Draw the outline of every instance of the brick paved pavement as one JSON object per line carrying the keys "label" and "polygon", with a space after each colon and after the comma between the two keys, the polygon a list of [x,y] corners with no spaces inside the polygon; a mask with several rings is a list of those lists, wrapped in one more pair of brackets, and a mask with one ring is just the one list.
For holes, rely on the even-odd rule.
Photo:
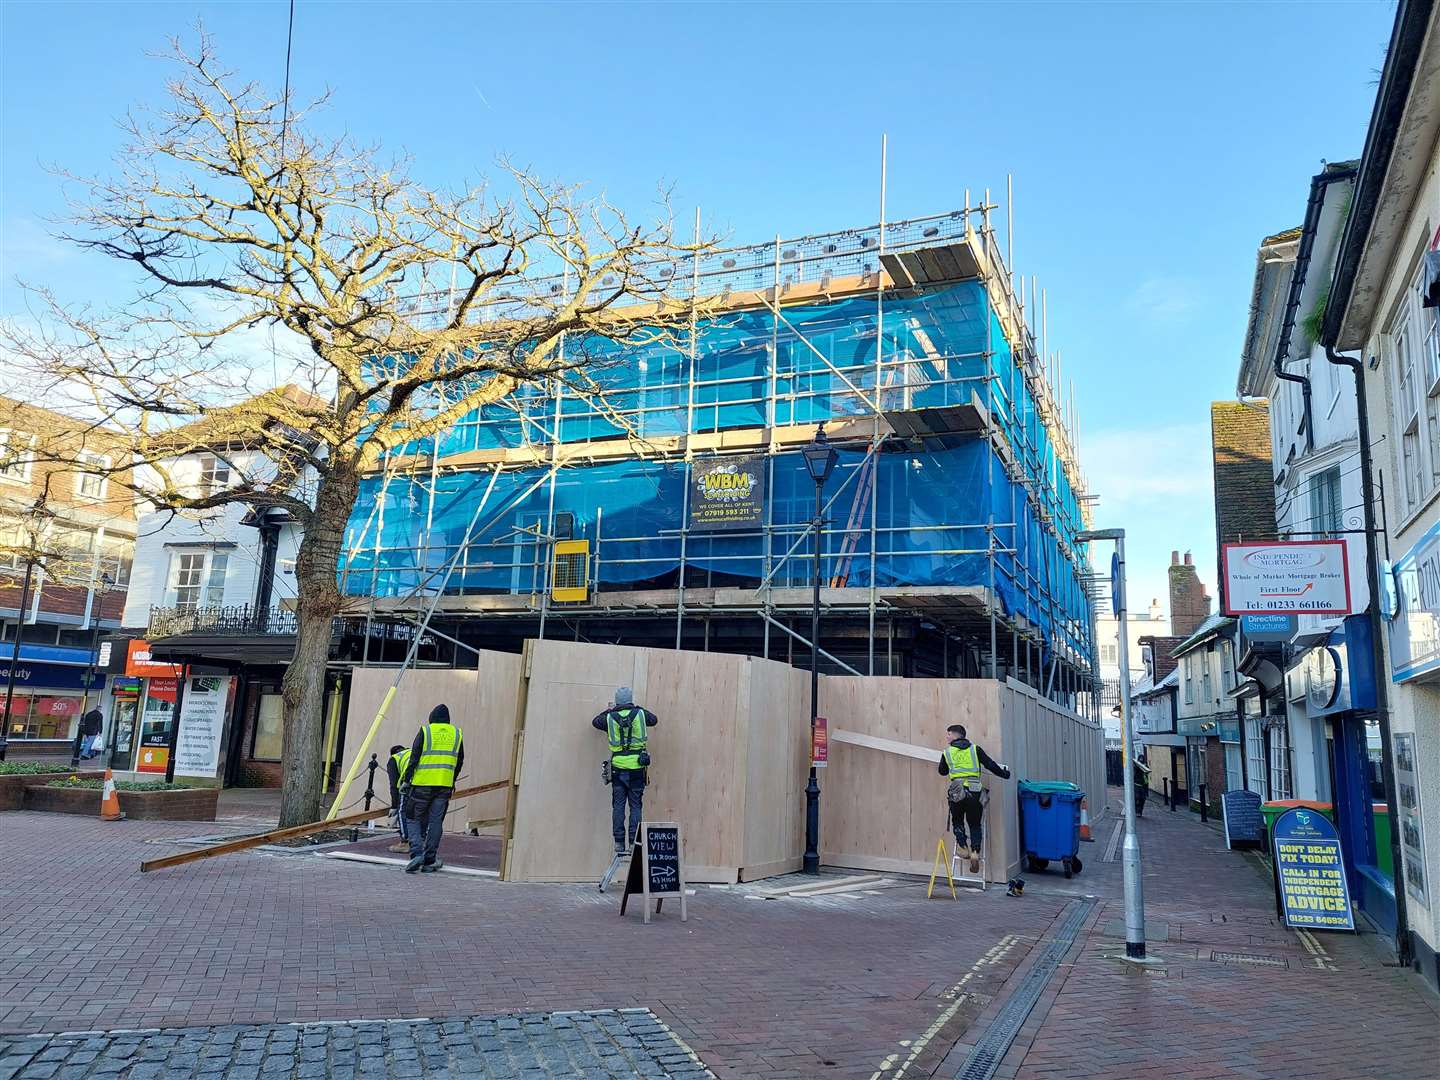
{"label": "brick paved pavement", "polygon": [[928,1072],[1061,910],[1067,898],[1035,895],[1018,904],[997,890],[958,901],[925,901],[921,885],[806,900],[751,900],[747,888],[698,888],[686,924],[667,911],[648,926],[617,916],[619,895],[602,896],[591,886],[510,886],[482,878],[407,875],[390,868],[317,858],[312,854],[241,854],[151,874],[138,874],[140,859],[172,849],[145,842],[217,830],[211,826],[134,822],[107,824],[83,818],[17,812],[0,815],[6,858],[0,877],[0,1031],[35,1032],[495,1014],[505,1012],[648,1007],[721,1076],[869,1076],[889,1057]]}
{"label": "brick paved pavement", "polygon": [[[1168,929],[1168,940],[1150,941],[1146,951],[1163,962],[1143,975],[1116,958],[1124,953],[1120,864],[1100,861],[1113,825],[1101,829],[1083,877],[1105,898],[1003,1062],[997,1077],[1036,1080],[1062,1077],[1127,1078],[1154,1070],[1170,1077],[1308,1078],[1433,1078],[1440,1074],[1440,1003],[1419,977],[1385,963],[1391,955],[1373,935],[1297,934],[1276,921],[1268,872],[1257,855],[1226,851],[1221,831],[1184,812],[1170,813],[1153,802],[1140,824],[1148,930]],[[1239,956],[1266,959],[1269,964],[1239,962]],[[978,1033],[996,1009],[992,1007],[974,1028]],[[964,1059],[959,1046],[947,1064]]]}
{"label": "brick paved pavement", "polygon": [[[927,902],[917,885],[804,900],[761,901],[745,888],[699,888],[687,924],[666,913],[649,926],[617,918],[618,899],[588,887],[504,885],[488,879],[409,876],[387,868],[293,855],[250,853],[142,877],[136,866],[165,839],[196,834],[195,824],[119,823],[27,813],[0,814],[6,857],[0,876],[0,1031],[24,1033],[126,1028],[177,1028],[647,1008],[720,1076],[951,1076],[1072,900],[1091,892],[1102,900],[1000,1068],[1002,1078],[1131,1076],[1153,1070],[1179,1077],[1431,1076],[1440,1045],[1440,1011],[1418,978],[1385,965],[1371,940],[1344,935],[1301,937],[1275,924],[1267,882],[1252,856],[1225,851],[1218,832],[1154,806],[1142,821],[1150,925],[1168,924],[1169,939],[1150,946],[1165,962],[1155,974],[1136,975],[1113,958],[1124,946],[1106,927],[1121,915],[1119,864],[1101,861],[1113,817],[1100,826],[1080,877],[1034,874],[1023,900],[995,891]],[[1216,951],[1276,958],[1281,967],[1218,962]]]}
{"label": "brick paved pavement", "polygon": [[521,1077],[703,1077],[711,1074],[647,1009],[597,1012],[533,1014],[447,1020],[298,1025],[235,1025],[142,1032],[90,1033],[50,1036],[0,1036],[0,1080],[41,1080],[121,1077],[127,1080],[197,1077],[207,1080],[387,1080],[485,1077],[500,1080]]}

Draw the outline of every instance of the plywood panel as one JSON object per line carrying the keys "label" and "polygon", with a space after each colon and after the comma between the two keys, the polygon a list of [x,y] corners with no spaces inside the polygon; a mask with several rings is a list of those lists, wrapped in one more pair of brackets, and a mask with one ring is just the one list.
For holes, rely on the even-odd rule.
{"label": "plywood panel", "polygon": [[[1001,712],[1005,751],[1019,778],[1036,780],[1057,779],[1075,782],[1091,797],[1092,826],[1104,811],[1103,735],[1100,723],[1085,718],[1041,697],[1032,689],[1013,682],[1003,687]],[[1019,834],[1006,844],[1006,856],[1019,864]]]}
{"label": "plywood panel", "polygon": [[[385,767],[391,746],[398,744],[409,746],[435,704],[448,704],[452,719],[464,733],[465,761],[457,786],[473,786],[509,777],[521,660],[520,656],[486,651],[478,657],[478,670],[419,669],[407,672],[380,728],[364,758],[376,753],[380,766],[375,780],[376,806],[389,801]],[[343,761],[348,768],[370,728],[376,712],[395,677],[395,668],[359,668],[353,670],[347,716]],[[460,801],[452,806],[445,822],[446,831],[463,831],[469,821],[499,818],[504,814],[506,796],[503,790]],[[366,772],[363,768],[347,796],[347,802],[357,802],[365,789]]]}
{"label": "plywood panel", "polygon": [[[917,811],[912,819],[912,859],[933,860],[937,838],[949,835],[948,778],[938,773],[938,761],[950,738],[945,728],[958,723],[966,728],[967,736],[998,762],[1006,762],[1001,746],[998,686],[987,680],[935,680],[912,680],[911,693],[915,740],[935,747],[935,763],[921,769],[915,779],[914,801]],[[1013,800],[1013,782],[1006,782],[986,771],[982,773],[982,782],[989,795],[984,819],[988,866],[992,878],[999,880],[996,855],[1013,826],[1009,822]]]}
{"label": "plywood panel", "polygon": [[809,728],[809,673],[772,660],[751,659],[746,667],[749,692],[744,830],[741,876],[744,881],[799,868],[804,846],[804,791],[808,774]]}
{"label": "plywood panel", "polygon": [[736,656],[545,641],[535,643],[528,687],[525,732],[510,875],[513,880],[562,881],[598,879],[611,859],[611,791],[600,782],[599,770],[608,753],[604,735],[591,727],[591,718],[608,706],[618,685],[631,685],[637,702],[656,714],[660,723],[648,735],[652,763],[644,811],[650,820],[677,820],[684,826],[687,874],[694,880],[735,880],[744,859],[746,785],[749,763],[750,659]]}
{"label": "plywood panel", "polygon": [[[907,862],[911,856],[910,830],[912,767],[924,767],[905,757],[847,744],[832,744],[829,764],[822,777],[820,844],[822,862],[854,866],[853,857],[864,856]],[[820,712],[836,727],[901,742],[917,742],[912,736],[908,680],[892,677],[833,676],[821,679]]]}

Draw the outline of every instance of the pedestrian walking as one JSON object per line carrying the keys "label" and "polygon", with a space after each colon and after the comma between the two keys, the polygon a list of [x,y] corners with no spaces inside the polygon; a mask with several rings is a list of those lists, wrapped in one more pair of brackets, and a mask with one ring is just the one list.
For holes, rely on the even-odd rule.
{"label": "pedestrian walking", "polygon": [[[648,729],[657,725],[657,716],[634,702],[632,689],[623,686],[616,689],[612,706],[592,719],[592,727],[607,733],[610,757],[609,781],[612,787],[612,833],[617,855],[627,852],[636,835],[643,817],[643,797],[648,778],[650,759],[647,748]],[[627,803],[629,808],[629,828],[625,827]]]}
{"label": "pedestrian walking", "polygon": [[442,703],[432,709],[425,725],[417,734],[410,749],[410,756],[401,775],[401,787],[406,788],[407,836],[411,858],[406,867],[407,873],[438,871],[443,865],[437,857],[449,802],[464,761],[463,736],[461,729],[452,723],[447,705]]}
{"label": "pedestrian walking", "polygon": [[101,712],[95,708],[84,714],[79,725],[82,737],[79,757],[89,759],[99,754],[94,748],[103,728],[103,718]]}
{"label": "pedestrian walking", "polygon": [[410,748],[397,744],[390,748],[390,756],[387,762],[387,773],[390,791],[391,819],[399,834],[399,839],[388,847],[391,852],[408,852],[409,848],[405,810],[405,787],[403,779],[411,754]]}
{"label": "pedestrian walking", "polygon": [[1135,811],[1137,816],[1143,816],[1143,811],[1148,797],[1150,778],[1150,770],[1143,755],[1139,755],[1133,761],[1133,779]]}
{"label": "pedestrian walking", "polygon": [[979,872],[983,838],[983,809],[981,775],[981,766],[1003,779],[1008,779],[1012,773],[1007,767],[994,761],[982,748],[968,740],[965,727],[957,724],[946,728],[952,739],[940,757],[938,771],[950,779],[947,793],[953,834],[956,842],[956,855],[963,859],[968,858],[970,873]]}

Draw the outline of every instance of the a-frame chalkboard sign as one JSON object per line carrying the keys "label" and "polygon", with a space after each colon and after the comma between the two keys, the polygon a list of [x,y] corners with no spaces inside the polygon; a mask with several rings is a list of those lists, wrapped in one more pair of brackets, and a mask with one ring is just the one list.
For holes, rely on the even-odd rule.
{"label": "a-frame chalkboard sign", "polygon": [[644,922],[649,923],[651,914],[649,900],[655,899],[655,913],[659,914],[664,898],[679,898],[682,923],[688,919],[686,892],[682,858],[683,848],[680,825],[673,822],[643,822],[635,841],[621,902],[620,915],[625,915],[629,897],[634,894],[641,896]]}

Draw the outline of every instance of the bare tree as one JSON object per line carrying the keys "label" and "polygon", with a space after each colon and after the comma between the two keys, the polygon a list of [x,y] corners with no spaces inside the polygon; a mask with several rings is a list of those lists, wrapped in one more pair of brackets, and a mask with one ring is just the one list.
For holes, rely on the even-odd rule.
{"label": "bare tree", "polygon": [[[484,186],[437,191],[411,178],[406,161],[383,161],[376,149],[316,134],[315,105],[299,113],[219,67],[208,39],[192,50],[173,41],[171,57],[179,69],[162,112],[124,122],[127,138],[114,179],[67,178],[84,192],[66,240],[137,269],[141,292],[124,311],[67,306],[50,291],[37,289],[35,318],[7,325],[3,340],[20,364],[25,395],[82,402],[96,421],[128,432],[135,486],[156,506],[191,513],[234,503],[286,509],[305,529],[296,564],[298,639],[283,682],[286,711],[281,825],[314,820],[320,812],[322,705],[333,618],[343,607],[336,579],[343,534],[365,476],[421,448],[481,406],[501,407],[526,385],[558,386],[604,405],[595,369],[634,345],[685,332],[697,309],[671,296],[671,284],[689,278],[678,262],[699,256],[700,246],[675,242],[663,200],[655,225],[635,225],[611,205],[503,166],[503,198]],[[197,487],[172,469],[177,458],[203,450],[231,464],[230,485]],[[277,385],[275,357],[235,347],[267,329],[300,346]]]}

